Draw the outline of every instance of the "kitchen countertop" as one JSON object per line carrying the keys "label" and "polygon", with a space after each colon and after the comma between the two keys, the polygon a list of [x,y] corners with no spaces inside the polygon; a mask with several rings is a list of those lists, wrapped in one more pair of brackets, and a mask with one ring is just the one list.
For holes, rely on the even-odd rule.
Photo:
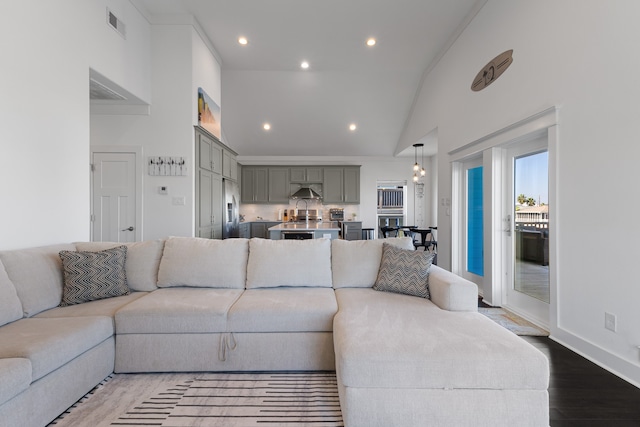
{"label": "kitchen countertop", "polygon": [[317,231],[340,230],[337,222],[317,222],[311,221],[307,223],[305,222],[293,222],[281,223],[275,226],[269,228],[269,231]]}

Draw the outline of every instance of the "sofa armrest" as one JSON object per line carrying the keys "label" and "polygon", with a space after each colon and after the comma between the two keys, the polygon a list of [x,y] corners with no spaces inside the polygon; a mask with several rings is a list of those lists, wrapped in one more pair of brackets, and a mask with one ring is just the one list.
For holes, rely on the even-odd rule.
{"label": "sofa armrest", "polygon": [[476,284],[452,273],[433,264],[430,269],[429,278],[429,288],[432,302],[442,309],[450,311],[477,311],[478,303],[478,289]]}

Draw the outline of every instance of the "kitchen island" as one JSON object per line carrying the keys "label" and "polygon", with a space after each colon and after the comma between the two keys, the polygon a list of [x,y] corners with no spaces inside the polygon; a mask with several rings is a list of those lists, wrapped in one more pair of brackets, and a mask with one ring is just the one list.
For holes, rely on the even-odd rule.
{"label": "kitchen island", "polygon": [[320,222],[310,221],[308,222],[293,222],[281,223],[275,226],[269,228],[269,235],[272,240],[289,239],[311,239],[324,238],[337,239],[339,236],[340,228],[337,222]]}

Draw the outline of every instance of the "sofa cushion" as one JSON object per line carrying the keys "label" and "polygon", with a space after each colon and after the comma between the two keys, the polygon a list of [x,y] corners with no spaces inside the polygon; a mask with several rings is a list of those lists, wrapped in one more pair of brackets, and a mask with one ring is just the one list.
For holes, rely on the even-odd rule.
{"label": "sofa cushion", "polygon": [[236,289],[207,289],[185,288],[170,288],[157,290],[125,306],[116,313],[116,329],[118,334],[141,333],[214,333],[227,331],[227,314],[230,308],[244,291]]}
{"label": "sofa cushion", "polygon": [[129,294],[130,290],[127,284],[125,265],[127,250],[127,246],[117,246],[119,247],[97,252],[69,251],[61,251],[59,255],[63,264],[64,283],[62,300],[60,304],[61,307]]}
{"label": "sofa cushion", "polygon": [[24,315],[29,317],[47,309],[58,306],[62,297],[63,282],[62,263],[58,253],[63,250],[75,250],[75,246],[71,244],[64,244],[0,252],[0,259],[4,265],[7,273],[13,283],[22,304]]}
{"label": "sofa cushion", "polygon": [[71,318],[32,318],[22,319],[0,328],[0,358],[26,358],[30,360],[33,368],[33,382],[53,371],[112,336],[114,331],[112,318],[104,316],[93,316],[95,317]]}
{"label": "sofa cushion", "polygon": [[333,318],[337,310],[337,305],[334,290],[329,288],[264,288],[247,290],[242,295],[232,306],[228,316],[228,327],[230,332],[328,332],[332,331]]}
{"label": "sofa cushion", "polygon": [[157,289],[158,270],[164,247],[164,239],[125,243],[105,242],[76,242],[75,244],[77,251],[99,251],[113,248],[122,245],[127,246],[127,257],[125,265],[128,287],[134,291],[152,291]]}
{"label": "sofa cushion", "polygon": [[334,338],[337,370],[344,386],[370,388],[483,389],[528,389],[547,390],[549,373],[547,358],[540,351],[519,337],[480,314],[471,312],[451,312],[440,309],[429,300],[398,294],[380,292],[370,289],[340,289],[335,291],[340,309],[334,320]]}
{"label": "sofa cushion", "polygon": [[87,302],[82,304],[78,304],[64,307],[56,307],[42,312],[32,317],[37,318],[81,317],[94,316],[107,316],[113,318],[118,310],[128,304],[148,294],[148,292],[133,292],[127,295]]}
{"label": "sofa cushion", "polygon": [[371,288],[375,282],[378,272],[382,255],[382,244],[386,243],[406,249],[414,249],[413,242],[410,237],[403,237],[399,238],[391,238],[370,240],[350,241],[338,239],[332,240],[332,249],[331,247],[333,287],[337,289],[345,287],[364,287]]}
{"label": "sofa cushion", "polygon": [[0,360],[0,407],[5,402],[9,400],[28,388],[32,379],[32,369],[31,362],[25,358],[6,358]]}
{"label": "sofa cushion", "polygon": [[19,319],[23,317],[22,305],[18,297],[15,287],[9,278],[1,261],[0,264],[0,326]]}
{"label": "sofa cushion", "polygon": [[244,289],[245,285],[248,251],[248,239],[234,239],[218,240],[198,238],[170,237],[166,242],[158,273],[158,287],[188,286],[195,287],[224,288]]}
{"label": "sofa cushion", "polygon": [[247,289],[277,287],[332,287],[331,268],[331,240],[327,239],[297,240],[275,240],[252,238],[249,245],[249,259],[247,269]]}
{"label": "sofa cushion", "polygon": [[373,289],[379,291],[398,293],[426,298],[430,298],[429,289],[429,271],[433,260],[434,254],[424,251],[406,250],[384,243],[383,246],[383,253],[377,278],[375,283]]}

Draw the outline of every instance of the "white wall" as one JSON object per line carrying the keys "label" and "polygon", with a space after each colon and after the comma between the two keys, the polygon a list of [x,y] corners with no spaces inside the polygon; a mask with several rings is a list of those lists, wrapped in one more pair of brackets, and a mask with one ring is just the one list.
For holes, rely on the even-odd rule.
{"label": "white wall", "polygon": [[[640,154],[638,113],[640,56],[634,54],[640,33],[636,18],[640,15],[640,2],[629,0],[611,2],[566,0],[562,1],[513,2],[506,0],[490,0],[426,79],[404,138],[398,146],[406,146],[437,127],[439,144],[438,185],[439,197],[451,197],[451,167],[448,152],[478,139],[551,106],[559,106],[558,178],[556,184],[559,203],[554,208],[557,215],[558,257],[555,261],[558,273],[557,300],[552,302],[558,321],[550,326],[553,337],[630,380],[640,385],[640,310],[636,307],[640,297],[636,267],[640,230],[631,216],[640,208],[640,199],[634,196],[640,176],[636,163]],[[508,49],[514,49],[514,62],[499,80],[479,93],[470,90],[471,81],[480,68],[493,57]],[[451,228],[443,206],[439,206],[439,264],[450,264]],[[618,315],[618,332],[614,333],[604,329],[604,311]]]}
{"label": "white wall", "polygon": [[[138,21],[140,17],[127,1],[94,1],[70,0],[63,2],[48,2],[26,1],[0,3],[0,14],[6,18],[0,28],[0,40],[3,62],[0,83],[0,183],[3,201],[0,211],[0,249],[9,249],[88,239],[90,230],[89,215],[89,69],[100,56],[100,70],[115,74],[125,61],[141,74],[148,73],[144,52],[133,53],[145,42],[145,23],[125,41],[106,25],[106,4],[125,12],[132,21]],[[129,90],[142,97],[148,96],[140,76],[128,80]]]}
{"label": "white wall", "polygon": [[[152,25],[151,64],[153,71],[151,77],[152,97],[151,114],[147,116],[113,115],[91,115],[91,145],[139,145],[143,147],[145,161],[148,156],[179,156],[188,158],[189,175],[180,177],[143,176],[143,239],[147,240],[171,236],[194,236],[194,220],[194,164],[195,148],[193,126],[197,124],[197,88],[202,87],[220,106],[220,65],[192,25],[183,24],[179,25]],[[172,197],[185,196],[186,206],[173,206]],[[161,186],[168,186],[168,195],[160,195],[157,190]]]}

